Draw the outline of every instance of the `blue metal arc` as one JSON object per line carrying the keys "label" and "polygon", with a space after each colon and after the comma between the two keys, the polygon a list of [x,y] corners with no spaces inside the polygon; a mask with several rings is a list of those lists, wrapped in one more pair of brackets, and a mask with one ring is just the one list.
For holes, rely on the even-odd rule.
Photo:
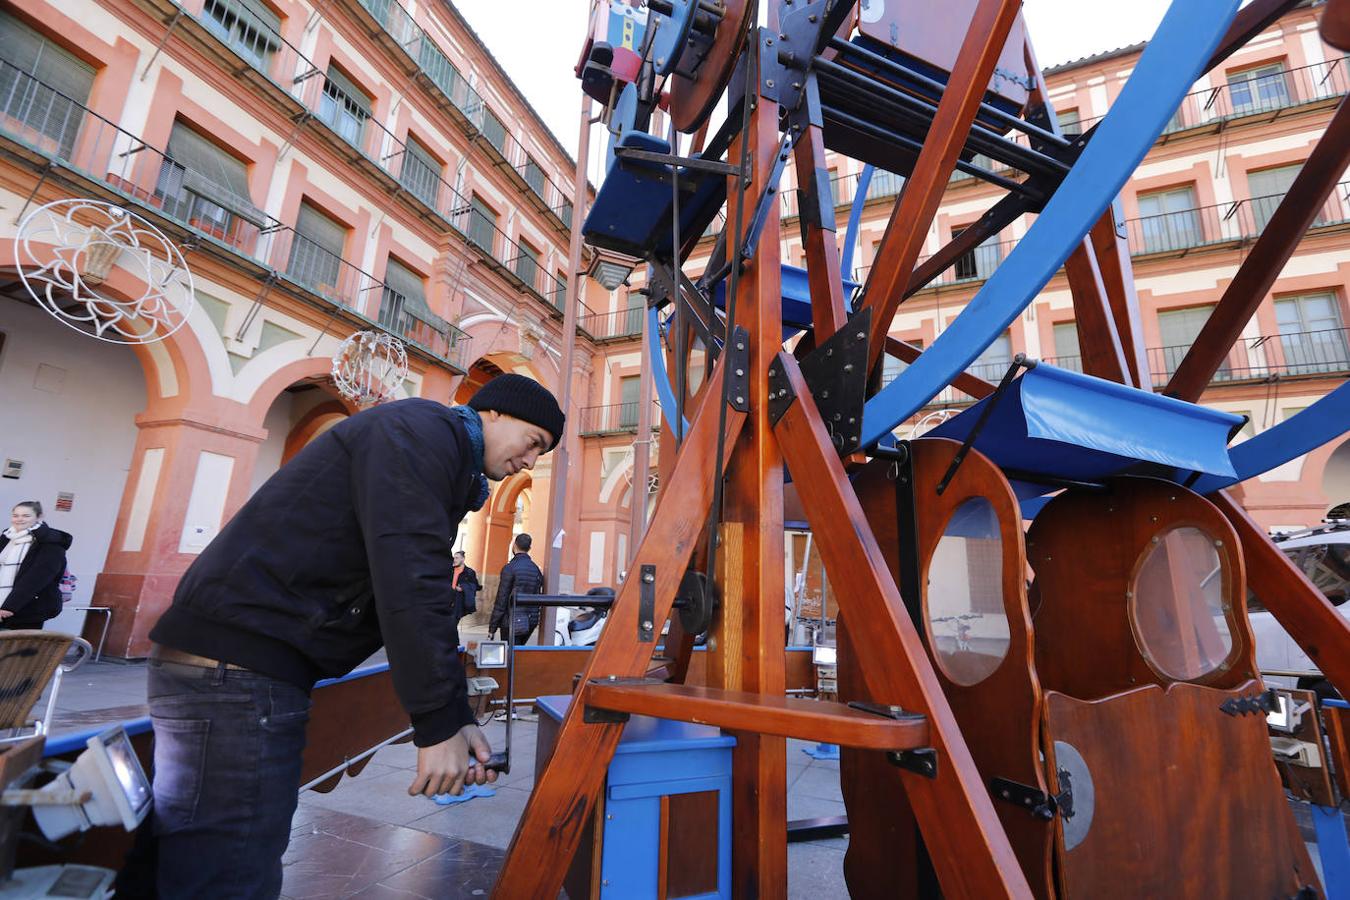
{"label": "blue metal arc", "polygon": [[865,405],[861,445],[870,446],[930,401],[976,359],[1038,295],[1113,200],[1153,144],[1217,46],[1237,10],[1240,0],[1176,0],[1170,7],[1120,95],[1060,187],[1030,229],[961,314],[918,359]]}
{"label": "blue metal arc", "polygon": [[1237,479],[1208,476],[1199,479],[1193,487],[1196,492],[1204,494],[1259,475],[1291,461],[1346,434],[1350,419],[1350,382],[1346,382],[1297,414],[1231,449],[1229,453]]}

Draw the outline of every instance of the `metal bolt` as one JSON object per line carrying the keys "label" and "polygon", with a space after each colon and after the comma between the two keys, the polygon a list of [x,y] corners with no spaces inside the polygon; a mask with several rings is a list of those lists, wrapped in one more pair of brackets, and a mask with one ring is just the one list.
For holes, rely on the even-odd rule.
{"label": "metal bolt", "polygon": [[800,90],[802,86],[800,82],[792,82],[791,85],[794,90]]}
{"label": "metal bolt", "polygon": [[653,583],[655,579],[654,575],[650,573],[647,573],[642,576],[644,582],[649,583]]}
{"label": "metal bolt", "polygon": [[739,376],[744,376],[744,371],[741,367],[736,369],[736,374],[739,378]]}
{"label": "metal bolt", "polygon": [[[775,84],[773,79],[769,79],[765,81],[768,88],[774,88]],[[768,43],[772,43],[771,41]]]}
{"label": "metal bolt", "polygon": [[818,16],[816,14],[812,14],[808,16],[808,22],[814,23],[818,20]]}
{"label": "metal bolt", "polygon": [[781,40],[787,40],[788,38],[787,34],[785,33],[780,33],[779,38]]}
{"label": "metal bolt", "polygon": [[1010,799],[1010,792],[1006,789],[1001,791],[1001,796],[1005,799]]}
{"label": "metal bolt", "polygon": [[1217,547],[1221,547],[1224,545],[1222,540],[1218,539],[1217,538],[1214,542],[1214,546]]}
{"label": "metal bolt", "polygon": [[735,399],[737,404],[743,404],[745,401],[743,396],[738,395]]}
{"label": "metal bolt", "polygon": [[830,394],[828,390],[822,390],[822,399],[828,399]]}
{"label": "metal bolt", "polygon": [[617,676],[615,675],[608,675],[608,680],[612,682],[617,681]]}
{"label": "metal bolt", "polygon": [[856,417],[849,417],[848,421],[850,425],[851,424],[855,424],[856,422]]}
{"label": "metal bolt", "polygon": [[613,814],[608,814],[607,813],[606,818],[608,821],[612,821],[614,817]]}
{"label": "metal bolt", "polygon": [[842,418],[842,414],[837,412],[836,412],[833,417],[834,421],[840,421]]}
{"label": "metal bolt", "polygon": [[845,372],[851,372],[854,368],[853,364],[849,363],[850,364],[845,364],[844,369]]}
{"label": "metal bolt", "polygon": [[738,350],[745,350],[745,343],[742,341],[738,341],[736,346]]}
{"label": "metal bolt", "polygon": [[855,336],[856,339],[861,340],[866,337],[866,333],[862,331],[858,331]]}
{"label": "metal bolt", "polygon": [[650,620],[644,620],[642,624],[643,625],[643,629],[649,631],[653,629],[653,622]]}
{"label": "metal bolt", "polygon": [[1133,598],[1133,592],[1128,590],[1125,594],[1125,598],[1128,600]]}
{"label": "metal bolt", "polygon": [[826,356],[828,357],[832,357],[834,352],[832,348],[826,348]]}
{"label": "metal bolt", "polygon": [[1159,543],[1159,537],[1155,535],[1151,539],[1151,544],[1155,544]]}

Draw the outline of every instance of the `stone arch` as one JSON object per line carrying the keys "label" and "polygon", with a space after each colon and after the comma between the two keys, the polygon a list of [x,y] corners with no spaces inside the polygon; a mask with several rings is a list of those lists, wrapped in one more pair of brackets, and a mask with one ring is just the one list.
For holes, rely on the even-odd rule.
{"label": "stone arch", "polygon": [[1339,444],[1331,453],[1324,466],[1321,484],[1327,505],[1327,513],[1339,507],[1343,509],[1350,503],[1350,437]]}
{"label": "stone arch", "polygon": [[286,437],[281,463],[284,465],[313,440],[337,424],[350,416],[355,411],[350,403],[344,400],[334,399],[317,406],[305,414]]}

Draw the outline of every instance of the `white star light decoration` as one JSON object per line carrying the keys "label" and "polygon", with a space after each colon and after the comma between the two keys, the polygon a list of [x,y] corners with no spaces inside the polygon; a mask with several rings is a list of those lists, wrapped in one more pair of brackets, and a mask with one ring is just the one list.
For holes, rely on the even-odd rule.
{"label": "white star light decoration", "polygon": [[408,374],[408,361],[403,343],[388,333],[371,331],[360,331],[353,334],[343,341],[333,356],[332,376],[339,393],[358,405],[373,405],[392,398],[402,386]]}
{"label": "white star light decoration", "polygon": [[72,329],[109,343],[146,344],[165,339],[184,325],[195,301],[192,275],[178,247],[150,222],[120,207],[102,201],[70,198],[47,203],[28,214],[20,224],[15,245],[16,263],[21,280],[32,297],[49,314]]}

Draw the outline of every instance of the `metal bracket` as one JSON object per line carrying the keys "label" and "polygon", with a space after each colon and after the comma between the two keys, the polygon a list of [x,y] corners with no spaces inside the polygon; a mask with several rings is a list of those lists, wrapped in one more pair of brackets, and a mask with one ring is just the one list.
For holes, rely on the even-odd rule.
{"label": "metal bracket", "polygon": [[938,761],[937,751],[933,748],[918,748],[904,751],[887,751],[887,758],[892,764],[898,767],[930,779],[936,779],[937,775]]}
{"label": "metal bracket", "polygon": [[784,372],[779,359],[776,355],[768,371],[768,383],[769,391],[768,408],[769,418],[771,426],[775,426],[796,399],[796,395]]}
{"label": "metal bracket", "polygon": [[640,566],[638,633],[639,642],[649,643],[654,641],[655,629],[654,615],[656,567],[650,564]]}
{"label": "metal bracket", "polygon": [[756,250],[758,241],[771,210],[780,202],[778,189],[787,161],[792,157],[792,150],[798,135],[790,133],[784,135],[777,150],[773,164],[766,178],[764,193],[759,197],[749,224],[741,251],[741,262],[752,259]]}
{"label": "metal bracket", "polygon": [[1072,788],[1068,771],[1060,767],[1057,772],[1062,791],[1058,794],[1052,795],[1033,787],[1008,779],[997,777],[990,779],[990,790],[994,797],[1022,808],[1037,818],[1048,821],[1058,814],[1070,819],[1074,816]]}
{"label": "metal bracket", "polygon": [[616,147],[614,153],[616,157],[663,164],[684,168],[694,171],[718,175],[729,175],[742,176],[740,166],[715,160],[666,154],[629,147]]}
{"label": "metal bracket", "polygon": [[854,315],[845,326],[822,343],[800,362],[801,370],[837,451],[842,455],[858,450],[866,388],[868,339],[873,310],[869,307]]}
{"label": "metal bracket", "polygon": [[867,701],[851,701],[846,704],[849,708],[899,721],[920,720],[926,718],[923,714],[906,710],[900,706],[880,704]]}
{"label": "metal bracket", "polygon": [[586,705],[583,709],[583,722],[587,724],[622,724],[628,722],[630,718],[630,713],[608,710]]}
{"label": "metal bracket", "polygon": [[1276,709],[1278,705],[1276,694],[1272,688],[1258,694],[1244,697],[1229,698],[1220,705],[1220,710],[1226,714],[1234,717],[1257,713],[1264,715]]}
{"label": "metal bracket", "polygon": [[732,333],[732,338],[726,348],[726,379],[728,404],[734,409],[741,412],[749,412],[749,338],[747,330],[741,326],[737,326]]}

